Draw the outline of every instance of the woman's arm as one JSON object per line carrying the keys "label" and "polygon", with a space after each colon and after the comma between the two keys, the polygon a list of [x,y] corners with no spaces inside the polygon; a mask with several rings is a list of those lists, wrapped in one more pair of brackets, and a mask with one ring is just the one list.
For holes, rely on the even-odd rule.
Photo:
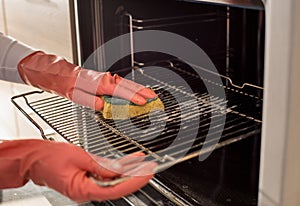
{"label": "woman's arm", "polygon": [[142,105],[146,104],[148,98],[156,98],[157,96],[152,90],[134,82],[123,78],[116,74],[112,75],[108,72],[100,72],[89,70],[73,64],[61,57],[52,54],[48,54],[42,51],[36,51],[27,46],[1,34],[0,37],[0,79],[15,82],[28,84],[49,92],[54,93],[67,98],[74,102],[91,108],[97,110],[102,110],[104,103],[100,95],[107,95],[120,97],[128,100],[138,105]]}
{"label": "woman's arm", "polygon": [[18,71],[18,63],[25,57],[34,52],[35,52],[35,50],[24,44],[10,37],[3,35],[0,31],[0,80],[3,80],[18,83],[22,83],[24,84],[23,80],[20,77]]}
{"label": "woman's arm", "polygon": [[[44,140],[21,140],[5,141],[0,144],[0,189],[13,188],[22,186],[31,180],[36,184],[49,187],[55,190],[77,202],[84,202],[93,200],[98,201],[117,199],[134,192],[146,184],[153,176],[153,168],[157,165],[153,162],[144,162],[144,153],[135,153],[124,157],[120,159],[108,159],[91,155],[79,147],[68,143],[46,141]],[[126,180],[114,186],[102,187],[97,185],[93,178],[103,181],[124,177],[127,176]]]}

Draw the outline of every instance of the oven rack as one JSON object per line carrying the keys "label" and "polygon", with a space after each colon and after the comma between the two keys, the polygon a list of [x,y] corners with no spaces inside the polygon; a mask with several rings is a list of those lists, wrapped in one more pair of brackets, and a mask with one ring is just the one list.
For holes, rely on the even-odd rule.
{"label": "oven rack", "polygon": [[[103,118],[100,112],[75,104],[65,98],[45,92],[39,91],[35,91],[13,97],[12,101],[21,112],[38,128],[43,138],[48,139],[43,128],[17,103],[17,99],[23,99],[28,107],[39,117],[67,141],[81,147],[94,154],[110,158],[114,158],[138,151],[146,153],[146,160],[154,161],[158,163],[156,172],[161,171],[175,164],[198,156],[202,157],[217,149],[249,137],[254,137],[261,132],[261,110],[262,100],[258,99],[225,89],[227,99],[222,99],[216,96],[214,97],[207,93],[202,93],[190,94],[182,88],[175,88],[168,83],[164,83],[153,81],[151,85],[163,102],[165,106],[165,112],[154,112],[149,116],[145,115],[127,120],[107,120]],[[195,97],[197,103],[196,108],[190,97]],[[144,73],[140,75],[145,79],[152,79]],[[181,104],[178,104],[178,100],[174,99],[174,95],[180,97]]]}

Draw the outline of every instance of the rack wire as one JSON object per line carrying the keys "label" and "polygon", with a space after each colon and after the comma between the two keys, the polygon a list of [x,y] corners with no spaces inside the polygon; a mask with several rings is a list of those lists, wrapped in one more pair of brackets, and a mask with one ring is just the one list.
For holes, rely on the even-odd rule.
{"label": "rack wire", "polygon": [[[165,107],[164,113],[160,111],[125,120],[108,120],[103,118],[101,112],[77,105],[66,99],[61,97],[43,92],[33,92],[13,97],[14,104],[30,119],[30,116],[16,103],[16,99],[23,98],[28,106],[53,129],[65,139],[71,143],[82,147],[88,151],[94,154],[111,158],[119,157],[131,153],[139,151],[144,152],[147,160],[156,161],[158,164],[156,170],[161,171],[177,163],[212,152],[213,150],[256,135],[260,133],[261,127],[261,111],[262,99],[256,96],[245,93],[241,90],[224,87],[227,99],[224,99],[217,96],[212,96],[207,92],[201,92],[197,91],[193,94],[188,93],[184,88],[175,87],[169,82],[161,82],[151,76],[151,73],[143,72],[136,76],[137,80],[151,80],[152,87],[163,102]],[[188,74],[188,81],[200,82],[200,80],[193,76]],[[35,121],[31,119],[32,123],[37,126],[43,135],[43,130]],[[193,99],[195,99],[197,105],[193,104]],[[214,122],[213,126],[210,125]]]}

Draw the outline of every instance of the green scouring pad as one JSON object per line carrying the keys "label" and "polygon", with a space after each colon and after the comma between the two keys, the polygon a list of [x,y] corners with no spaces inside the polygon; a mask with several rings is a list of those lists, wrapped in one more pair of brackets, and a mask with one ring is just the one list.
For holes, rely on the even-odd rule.
{"label": "green scouring pad", "polygon": [[104,106],[103,111],[101,111],[104,118],[107,119],[125,119],[134,117],[149,113],[150,112],[154,110],[164,110],[164,106],[162,102],[159,98],[147,99],[147,103],[144,105],[137,105],[127,100],[121,98],[109,96],[104,95],[104,96],[100,97],[104,100]]}

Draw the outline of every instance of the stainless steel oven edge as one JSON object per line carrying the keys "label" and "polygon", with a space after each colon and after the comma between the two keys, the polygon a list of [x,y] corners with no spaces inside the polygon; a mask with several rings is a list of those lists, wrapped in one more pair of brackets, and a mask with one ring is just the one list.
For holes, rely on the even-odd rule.
{"label": "stainless steel oven edge", "polygon": [[262,144],[259,195],[259,206],[287,206],[300,204],[300,188],[299,184],[300,178],[300,167],[299,160],[300,152],[299,147],[300,141],[299,137],[300,133],[300,126],[299,128],[300,116],[299,108],[300,98],[299,92],[300,86],[299,60],[300,54],[300,46],[299,42],[300,30],[299,22],[300,4],[297,0],[278,1],[274,0],[265,0],[266,15],[265,76],[264,110],[263,115]]}

